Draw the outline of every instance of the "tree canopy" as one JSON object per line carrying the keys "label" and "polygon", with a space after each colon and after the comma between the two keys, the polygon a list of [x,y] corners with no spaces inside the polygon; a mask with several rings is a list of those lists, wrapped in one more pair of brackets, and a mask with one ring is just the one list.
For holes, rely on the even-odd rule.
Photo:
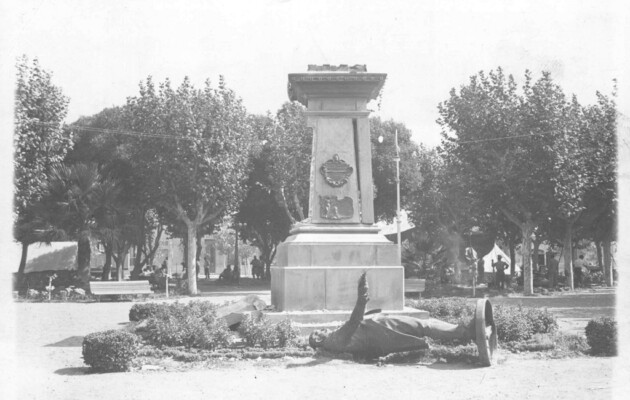
{"label": "tree canopy", "polygon": [[[520,91],[512,75],[506,76],[500,68],[488,73],[480,72],[458,91],[452,90],[448,99],[439,105],[440,119],[443,135],[441,150],[443,158],[458,168],[458,173],[467,194],[478,202],[477,214],[500,212],[521,230],[523,263],[525,274],[525,292],[531,294],[533,289],[530,251],[535,232],[544,228],[554,215],[569,220],[573,223],[586,207],[586,194],[594,181],[597,169],[594,162],[598,144],[593,141],[593,122],[588,122],[585,111],[575,98],[568,102],[562,90],[552,79],[549,73],[543,72],[540,78],[534,82],[530,72],[526,72]],[[607,152],[616,152],[611,146]]]}
{"label": "tree canopy", "polygon": [[14,114],[14,211],[15,215],[14,228],[15,239],[22,243],[22,256],[18,271],[18,279],[21,284],[29,245],[34,242],[47,239],[37,233],[41,227],[34,209],[44,194],[47,179],[53,166],[62,161],[72,144],[71,134],[62,127],[67,113],[68,99],[59,87],[53,83],[51,73],[40,66],[37,58],[31,62],[25,55],[17,61],[17,77]]}
{"label": "tree canopy", "polygon": [[[247,176],[248,159],[253,139],[246,112],[242,102],[220,77],[218,88],[213,88],[208,80],[202,89],[196,89],[186,77],[178,89],[173,89],[168,79],[156,88],[150,77],[140,87],[139,95],[128,99],[129,128],[133,131],[145,133],[143,137],[139,137],[134,147],[134,162],[150,191],[154,201],[172,213],[187,228],[187,244],[195,243],[198,229],[236,211],[240,200],[244,193],[243,183]],[[191,294],[196,294],[196,257],[195,246],[187,247],[188,289]]]}

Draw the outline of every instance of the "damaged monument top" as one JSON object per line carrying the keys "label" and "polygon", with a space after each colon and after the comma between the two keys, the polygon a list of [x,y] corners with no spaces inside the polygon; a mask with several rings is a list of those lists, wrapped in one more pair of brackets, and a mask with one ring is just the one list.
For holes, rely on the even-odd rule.
{"label": "damaged monument top", "polygon": [[337,66],[326,64],[321,65],[309,64],[308,69],[309,72],[346,72],[355,73],[360,72],[364,73],[367,72],[367,68],[365,64],[356,64],[352,66],[348,66],[347,64],[341,64]]}
{"label": "damaged monument top", "polygon": [[368,73],[365,64],[348,65],[344,64],[336,66],[327,64],[321,65],[310,64],[306,73],[289,73],[288,94],[291,101],[298,101],[308,107],[308,98],[337,97],[347,97],[363,99],[367,101],[376,99],[382,90],[387,75],[383,73]]}

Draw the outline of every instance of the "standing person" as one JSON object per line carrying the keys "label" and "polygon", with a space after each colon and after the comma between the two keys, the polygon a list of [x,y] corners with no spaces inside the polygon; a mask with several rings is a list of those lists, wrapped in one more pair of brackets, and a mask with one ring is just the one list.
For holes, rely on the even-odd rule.
{"label": "standing person", "polygon": [[209,280],[210,278],[210,262],[208,256],[205,256],[204,259],[204,270],[206,279]]}
{"label": "standing person", "polygon": [[585,265],[584,255],[580,254],[577,260],[573,263],[574,277],[574,287],[581,287],[583,282],[583,269]]}
{"label": "standing person", "polygon": [[473,247],[467,247],[465,250],[466,259],[469,272],[471,276],[473,297],[475,297],[476,293],[477,277],[476,269],[477,259],[477,254]]}
{"label": "standing person", "polygon": [[504,289],[505,287],[505,269],[509,266],[503,261],[502,260],[502,256],[498,254],[497,258],[497,262],[493,263],[493,267],[496,268],[496,275],[497,285],[498,289]]}
{"label": "standing person", "polygon": [[181,262],[182,270],[183,276],[182,274],[182,279],[187,279],[188,273],[187,266],[185,262]]}
{"label": "standing person", "polygon": [[254,279],[262,279],[262,262],[256,257],[258,256],[254,256],[252,261],[251,262],[252,270],[252,274]]}

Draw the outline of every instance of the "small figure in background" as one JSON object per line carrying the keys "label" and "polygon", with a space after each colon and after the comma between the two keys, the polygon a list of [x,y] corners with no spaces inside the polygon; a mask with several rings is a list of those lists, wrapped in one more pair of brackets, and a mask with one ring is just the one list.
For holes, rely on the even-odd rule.
{"label": "small figure in background", "polygon": [[219,276],[218,280],[230,281],[232,280],[233,272],[230,265],[229,264]]}
{"label": "small figure in background", "polygon": [[210,278],[210,261],[208,257],[204,257],[204,270],[206,279],[209,280]]}
{"label": "small figure in background", "polygon": [[497,288],[500,289],[504,289],[505,287],[505,269],[509,266],[502,260],[502,256],[498,254],[497,258],[497,262],[493,263],[493,267],[496,268],[496,278]]}
{"label": "small figure in background", "polygon": [[254,279],[262,279],[263,275],[263,265],[261,261],[255,256],[254,256],[252,261],[251,262],[252,270],[252,274]]}
{"label": "small figure in background", "polygon": [[583,284],[583,280],[585,264],[584,255],[580,254],[577,260],[573,263],[574,277],[574,287],[581,287]]}

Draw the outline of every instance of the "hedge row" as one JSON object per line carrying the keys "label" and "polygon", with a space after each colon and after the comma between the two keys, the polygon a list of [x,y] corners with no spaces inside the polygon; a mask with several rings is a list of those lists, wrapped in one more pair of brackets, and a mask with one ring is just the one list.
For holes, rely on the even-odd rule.
{"label": "hedge row", "polygon": [[[545,309],[530,308],[519,306],[499,305],[492,308],[499,340],[505,342],[528,340],[535,334],[542,334],[551,333],[557,330],[558,326],[556,318]],[[462,323],[467,323],[474,317],[475,305],[463,298],[451,297],[449,298],[423,299],[410,302],[413,307],[423,310],[428,311],[431,317],[455,324]]]}

